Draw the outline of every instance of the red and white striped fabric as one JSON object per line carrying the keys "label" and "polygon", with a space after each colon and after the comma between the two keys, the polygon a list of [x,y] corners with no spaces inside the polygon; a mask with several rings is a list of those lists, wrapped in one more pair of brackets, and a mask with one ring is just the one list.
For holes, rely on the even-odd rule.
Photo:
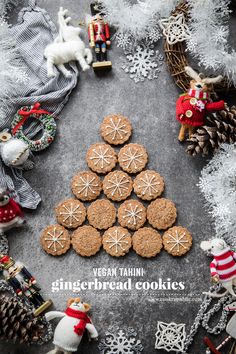
{"label": "red and white striped fabric", "polygon": [[221,281],[227,281],[232,279],[236,277],[236,264],[235,259],[236,261],[236,252],[231,251],[230,248],[226,248],[223,252],[217,255],[214,255],[214,260],[210,263],[211,276],[218,275]]}

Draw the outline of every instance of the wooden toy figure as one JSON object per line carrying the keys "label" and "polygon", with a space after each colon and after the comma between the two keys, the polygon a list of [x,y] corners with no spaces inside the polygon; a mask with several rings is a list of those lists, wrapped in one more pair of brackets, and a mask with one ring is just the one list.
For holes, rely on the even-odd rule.
{"label": "wooden toy figure", "polygon": [[3,270],[3,274],[6,280],[13,288],[17,295],[21,296],[25,296],[29,302],[35,308],[34,315],[37,316],[47,309],[53,302],[50,300],[45,301],[39,293],[41,289],[36,285],[36,280],[30,273],[22,263],[18,261],[15,262],[12,258],[7,255],[0,255],[0,266]]}
{"label": "wooden toy figure", "polygon": [[110,36],[110,32],[109,25],[105,22],[103,17],[99,10],[96,3],[90,4],[92,17],[89,23],[88,31],[90,47],[95,49],[96,59],[97,61],[92,64],[94,70],[107,69],[111,69],[112,65],[111,61],[107,61],[107,47],[111,45]]}
{"label": "wooden toy figure", "polygon": [[60,353],[69,354],[73,352],[77,352],[78,347],[80,343],[86,329],[89,333],[91,338],[97,341],[98,334],[96,329],[91,320],[87,314],[90,308],[89,304],[81,302],[81,298],[72,298],[68,300],[67,305],[68,306],[65,312],[53,311],[46,313],[46,319],[49,321],[55,318],[59,318],[60,320],[55,330],[54,335],[53,343],[55,346],[55,348],[47,354],[55,354]]}
{"label": "wooden toy figure", "polygon": [[185,68],[186,73],[194,80],[190,80],[190,88],[188,92],[184,94],[179,97],[176,103],[176,119],[180,122],[181,126],[178,138],[180,142],[184,141],[186,132],[188,132],[189,138],[194,132],[194,128],[204,125],[205,119],[207,112],[213,112],[222,110],[225,108],[225,104],[223,100],[215,102],[212,102],[209,95],[209,90],[211,85],[219,82],[222,80],[222,76],[218,76],[214,78],[202,78],[202,75],[197,73],[191,67],[187,66]]}

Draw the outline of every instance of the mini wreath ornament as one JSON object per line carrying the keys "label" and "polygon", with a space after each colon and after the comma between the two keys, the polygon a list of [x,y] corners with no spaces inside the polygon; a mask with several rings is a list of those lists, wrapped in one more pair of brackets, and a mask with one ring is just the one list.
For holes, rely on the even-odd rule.
{"label": "mini wreath ornament", "polygon": [[[22,140],[28,144],[31,151],[40,151],[45,149],[53,142],[56,132],[56,123],[54,119],[49,112],[40,108],[40,103],[37,103],[32,106],[26,106],[17,111],[16,115],[15,115],[11,125],[11,129],[12,135]],[[41,138],[34,140],[29,139],[24,133],[23,126],[24,128],[24,124],[30,117],[35,119],[39,121],[43,126],[44,132]]]}

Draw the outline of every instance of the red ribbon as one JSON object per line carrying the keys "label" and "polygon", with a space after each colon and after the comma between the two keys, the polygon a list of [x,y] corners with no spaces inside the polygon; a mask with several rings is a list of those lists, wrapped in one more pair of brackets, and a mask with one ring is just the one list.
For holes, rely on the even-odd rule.
{"label": "red ribbon", "polygon": [[51,115],[50,114],[49,112],[45,110],[39,109],[40,107],[40,103],[36,103],[31,107],[32,108],[28,111],[24,109],[19,110],[18,113],[22,118],[20,121],[12,130],[13,135],[17,134],[16,133],[19,129],[32,114],[36,114],[40,115],[45,114]]}

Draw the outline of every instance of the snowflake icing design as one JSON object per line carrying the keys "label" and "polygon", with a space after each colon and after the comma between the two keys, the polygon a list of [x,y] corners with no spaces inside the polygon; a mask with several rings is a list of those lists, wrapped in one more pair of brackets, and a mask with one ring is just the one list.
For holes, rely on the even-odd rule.
{"label": "snowflake icing design", "polygon": [[130,168],[131,165],[134,165],[134,167],[136,170],[138,166],[137,163],[141,163],[143,162],[139,159],[144,155],[141,153],[139,153],[138,149],[133,149],[132,151],[130,147],[129,147],[127,152],[124,152],[123,154],[125,157],[121,161],[126,163],[126,168]]}
{"label": "snowflake icing design", "polygon": [[128,133],[128,132],[126,129],[125,131],[126,125],[121,123],[121,119],[120,117],[116,123],[113,119],[114,118],[110,118],[110,124],[106,125],[106,129],[110,129],[109,130],[106,134],[106,136],[108,135],[112,135],[112,140],[114,140],[118,135],[120,139],[123,139],[124,135]]}
{"label": "snowflake icing design", "polygon": [[77,183],[76,185],[78,188],[82,188],[78,191],[79,195],[80,193],[84,194],[85,198],[86,196],[87,198],[89,193],[95,194],[95,193],[94,189],[98,189],[96,188],[100,186],[96,183],[93,183],[95,179],[95,177],[89,178],[91,177],[87,175],[84,179],[81,175],[80,177],[81,183]]}
{"label": "snowflake icing design", "polygon": [[63,250],[64,246],[61,241],[67,241],[67,239],[66,238],[62,238],[63,234],[63,231],[59,231],[59,234],[56,229],[55,227],[52,233],[48,231],[47,233],[48,237],[44,240],[49,242],[47,247],[49,250],[52,246],[55,253],[57,250],[57,245],[61,248],[62,248]]}
{"label": "snowflake icing design", "polygon": [[109,159],[113,158],[112,157],[108,152],[109,148],[105,148],[105,149],[100,146],[99,145],[98,150],[94,149],[93,150],[94,155],[90,157],[90,160],[94,160],[95,161],[94,163],[96,167],[99,164],[102,170],[106,165],[109,165],[110,163]]}
{"label": "snowflake icing design", "polygon": [[151,196],[154,194],[152,193],[156,193],[159,191],[156,188],[156,186],[160,185],[160,182],[156,181],[155,180],[155,175],[150,175],[146,173],[145,176],[145,180],[144,178],[140,178],[140,181],[144,182],[138,186],[142,189],[142,195],[145,195],[147,193]]}
{"label": "snowflake icing design", "polygon": [[125,233],[119,232],[119,230],[115,229],[117,230],[114,230],[113,234],[109,233],[108,236],[109,234],[110,239],[105,241],[105,242],[110,244],[109,248],[112,249],[114,246],[115,248],[115,252],[118,253],[119,249],[122,249],[120,250],[125,251],[125,247],[124,249],[122,245],[127,245],[128,243],[128,241],[124,240],[124,239],[126,235]]}
{"label": "snowflake icing design", "polygon": [[124,192],[128,190],[128,188],[127,184],[129,184],[129,180],[124,176],[118,176],[116,175],[112,178],[114,179],[110,179],[107,181],[111,184],[105,188],[112,191],[111,192],[111,193],[113,197],[115,193],[117,193],[121,196],[123,196]]}
{"label": "snowflake icing design", "polygon": [[170,250],[171,251],[175,248],[177,248],[177,253],[181,252],[180,251],[180,247],[184,247],[182,248],[187,249],[187,246],[186,248],[185,243],[189,244],[189,241],[184,239],[184,238],[186,235],[186,233],[184,231],[182,235],[176,230],[176,232],[175,236],[172,235],[168,233],[168,235],[170,238],[171,239],[167,241],[168,244],[172,244],[172,246]]}
{"label": "snowflake icing design", "polygon": [[110,329],[105,333],[105,337],[99,342],[98,348],[101,354],[107,354],[105,353],[116,354],[139,354],[143,351],[143,347],[140,340],[136,338],[138,334],[132,328],[128,328],[120,329],[116,327]]}
{"label": "snowflake icing design", "polygon": [[165,36],[168,43],[168,44],[172,45],[186,40],[191,37],[190,31],[187,25],[186,24],[184,15],[182,13],[180,14],[175,16],[171,16],[168,18],[161,19],[159,23],[160,23],[160,27],[162,28],[164,36]]}
{"label": "snowflake icing design", "polygon": [[169,352],[171,351],[180,352],[184,352],[184,345],[186,337],[185,324],[177,324],[173,322],[169,323],[166,323],[158,321],[157,326],[156,338],[155,349],[163,349]]}
{"label": "snowflake icing design", "polygon": [[134,206],[133,207],[130,203],[129,208],[130,209],[127,209],[123,210],[127,213],[122,217],[125,219],[127,219],[128,224],[130,224],[137,225],[137,221],[138,219],[140,220],[142,219],[140,215],[139,214],[144,210],[141,208],[139,209],[138,205]]}
{"label": "snowflake icing design", "polygon": [[82,214],[83,213],[79,210],[77,210],[81,207],[79,205],[73,206],[73,204],[72,202],[68,208],[66,205],[63,205],[63,208],[66,210],[60,212],[60,215],[64,216],[63,222],[66,222],[69,218],[69,225],[71,226],[74,220],[75,221],[79,222],[78,216]]}
{"label": "snowflake icing design", "polygon": [[160,55],[158,50],[154,50],[152,45],[146,46],[142,44],[138,45],[134,52],[127,55],[126,56],[128,63],[124,63],[121,68],[127,73],[129,73],[131,78],[136,82],[144,81],[145,78],[152,79],[157,78],[158,74],[160,71],[159,67],[163,61],[163,57]]}

